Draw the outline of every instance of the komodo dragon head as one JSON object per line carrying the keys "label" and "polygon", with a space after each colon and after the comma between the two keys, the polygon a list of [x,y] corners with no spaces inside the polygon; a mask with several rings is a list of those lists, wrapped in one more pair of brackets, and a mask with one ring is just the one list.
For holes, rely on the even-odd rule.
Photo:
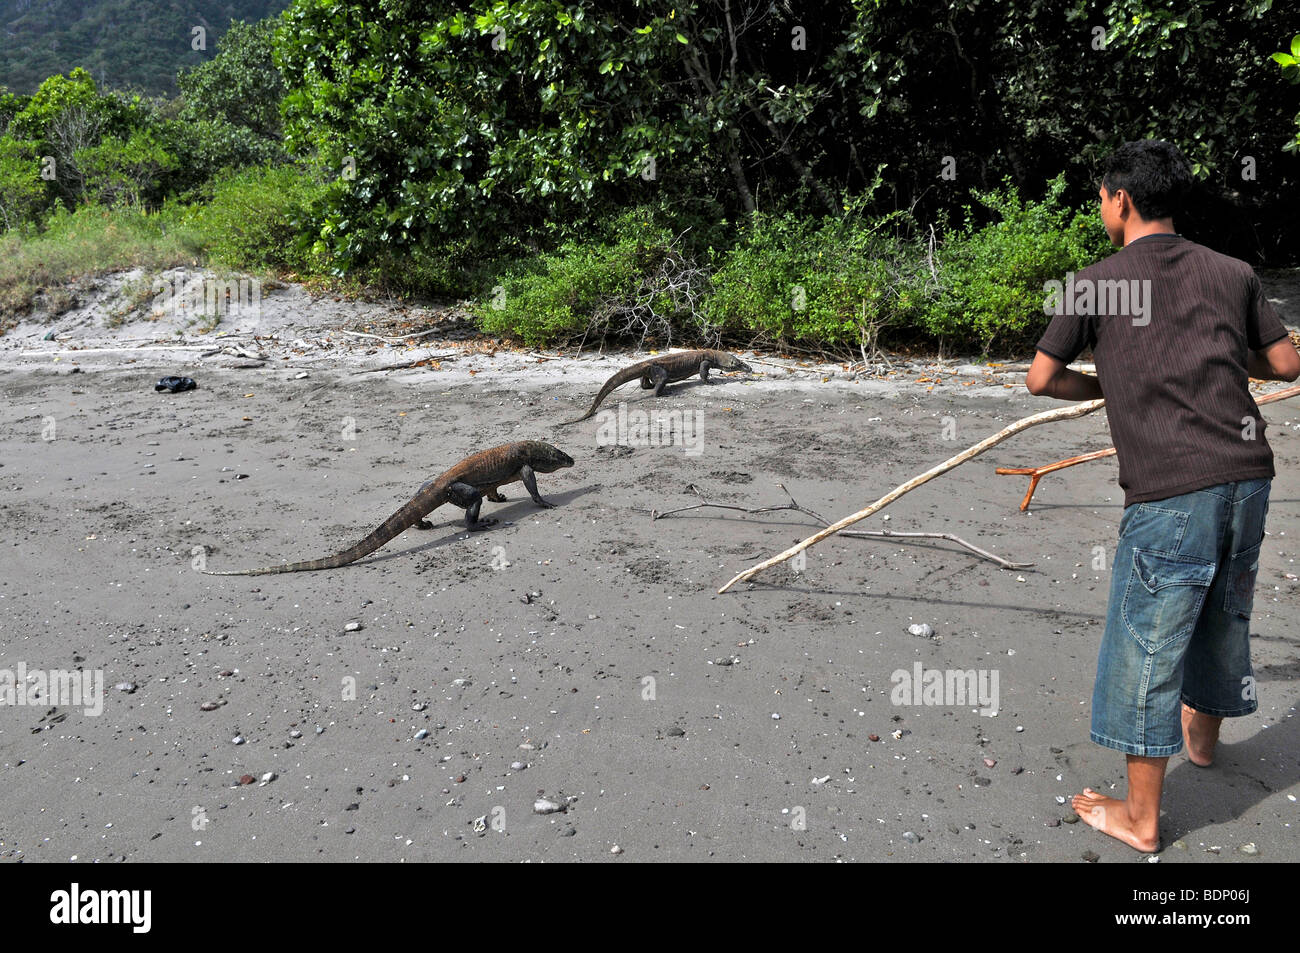
{"label": "komodo dragon head", "polygon": [[719,361],[719,369],[727,371],[741,371],[748,372],[752,370],[750,366],[741,360],[733,354],[725,353],[723,359]]}
{"label": "komodo dragon head", "polygon": [[535,472],[548,473],[574,466],[574,460],[568,455],[550,444],[540,441],[529,441],[530,447],[531,466]]}

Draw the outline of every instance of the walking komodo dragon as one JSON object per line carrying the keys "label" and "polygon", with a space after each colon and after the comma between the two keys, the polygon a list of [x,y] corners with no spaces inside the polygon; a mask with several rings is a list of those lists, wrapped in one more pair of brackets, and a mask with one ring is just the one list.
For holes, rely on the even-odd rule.
{"label": "walking komodo dragon", "polygon": [[499,493],[499,487],[521,481],[536,504],[549,508],[554,506],[539,495],[535,475],[573,466],[574,462],[567,454],[542,441],[521,441],[498,446],[469,456],[441,475],[425,484],[415,496],[366,537],[348,549],[327,558],[255,569],[207,573],[211,575],[251,575],[332,569],[346,565],[373,552],[411,527],[431,530],[432,524],[424,517],[448,501],[465,510],[465,525],[472,531],[494,525],[494,519],[478,519],[483,498],[502,503],[506,498]]}
{"label": "walking komodo dragon", "polygon": [[602,387],[585,415],[557,425],[566,426],[580,422],[593,416],[606,397],[616,388],[639,377],[642,389],[653,389],[656,397],[661,396],[666,384],[685,380],[697,374],[704,382],[709,383],[709,369],[729,371],[751,371],[750,367],[734,355],[727,352],[715,350],[691,350],[658,356],[625,368],[611,376]]}

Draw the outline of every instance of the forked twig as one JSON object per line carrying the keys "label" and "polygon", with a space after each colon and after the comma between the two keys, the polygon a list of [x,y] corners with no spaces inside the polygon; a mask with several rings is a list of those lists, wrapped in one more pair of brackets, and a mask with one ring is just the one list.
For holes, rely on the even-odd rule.
{"label": "forked twig", "polygon": [[1027,509],[1034,493],[1042,476],[1051,472],[1081,463],[1114,455],[1118,452],[1113,447],[1102,451],[1097,451],[1063,460],[1046,466],[1017,468],[999,467],[994,471],[999,475],[1029,475],[1031,479],[1027,492],[1019,508],[1022,512]]}
{"label": "forked twig", "polygon": [[[1027,475],[1031,477],[1027,492],[1019,508],[1022,512],[1027,509],[1042,476],[1055,471],[1086,462],[1115,455],[1118,451],[1112,447],[1107,449],[1093,452],[1069,458],[1050,464],[1038,467],[1021,467],[1017,468],[999,467],[995,472],[1000,475]],[[1300,385],[1257,398],[1256,404],[1261,405],[1287,399],[1300,393]]]}

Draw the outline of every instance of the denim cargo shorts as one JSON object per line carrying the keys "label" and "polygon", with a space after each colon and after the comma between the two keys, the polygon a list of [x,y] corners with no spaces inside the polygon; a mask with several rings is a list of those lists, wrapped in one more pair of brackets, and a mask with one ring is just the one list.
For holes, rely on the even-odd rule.
{"label": "denim cargo shorts", "polygon": [[1219,485],[1153,502],[1132,504],[1124,510],[1114,561],[1106,625],[1101,646],[1092,703],[1091,741],[1133,755],[1162,758],[1183,749],[1180,702],[1206,714],[1229,717],[1247,715],[1257,710],[1249,648],[1249,624],[1271,483],[1271,479],[1255,479]]}

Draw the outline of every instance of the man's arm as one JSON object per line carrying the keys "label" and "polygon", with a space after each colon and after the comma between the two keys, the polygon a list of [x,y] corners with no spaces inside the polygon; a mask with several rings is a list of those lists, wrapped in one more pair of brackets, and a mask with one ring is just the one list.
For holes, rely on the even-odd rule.
{"label": "man's arm", "polygon": [[1260,351],[1250,351],[1248,355],[1248,373],[1251,378],[1262,380],[1278,380],[1290,382],[1300,378],[1300,355],[1288,337],[1283,337]]}
{"label": "man's arm", "polygon": [[1080,401],[1096,399],[1104,396],[1097,378],[1069,369],[1065,363],[1039,349],[1026,377],[1026,387],[1034,395],[1051,397],[1063,400]]}

